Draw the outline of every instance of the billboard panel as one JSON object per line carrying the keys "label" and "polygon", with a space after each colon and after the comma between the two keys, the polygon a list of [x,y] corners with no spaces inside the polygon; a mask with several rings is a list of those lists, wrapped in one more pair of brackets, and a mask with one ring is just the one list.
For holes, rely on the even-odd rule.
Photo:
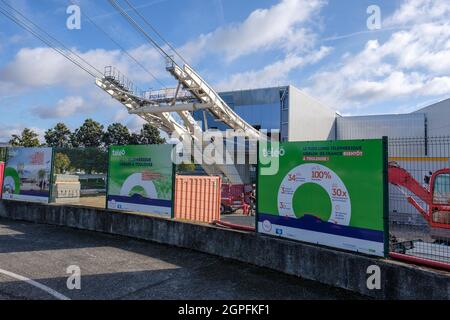
{"label": "billboard panel", "polygon": [[5,166],[3,182],[3,193],[2,198],[6,200],[11,200],[32,202],[45,203],[49,203],[52,160],[52,148],[9,148],[7,160]]}
{"label": "billboard panel", "polygon": [[[260,151],[258,181],[258,231],[266,234],[381,256],[385,256],[385,226],[384,222],[386,197],[385,160],[384,144],[382,140],[355,140],[350,141],[297,142],[282,143],[278,146],[262,146]],[[265,170],[278,162],[280,166],[275,175],[266,175]]]}
{"label": "billboard panel", "polygon": [[172,217],[173,199],[172,200],[174,171],[171,156],[173,145],[148,145],[146,146],[115,146],[110,148],[108,178],[108,188],[107,203],[108,209],[156,214],[166,217]]}

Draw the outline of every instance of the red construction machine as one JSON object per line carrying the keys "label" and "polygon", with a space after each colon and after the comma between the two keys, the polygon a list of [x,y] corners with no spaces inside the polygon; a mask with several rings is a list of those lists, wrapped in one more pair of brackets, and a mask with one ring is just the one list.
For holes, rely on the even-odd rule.
{"label": "red construction machine", "polygon": [[229,213],[233,213],[238,210],[242,209],[244,215],[249,215],[253,213],[254,209],[254,194],[255,188],[253,185],[235,184],[222,184],[222,193],[221,210],[221,214]]}
{"label": "red construction machine", "polygon": [[[401,192],[405,195],[408,201],[423,217],[427,222],[431,228],[432,237],[446,241],[450,240],[450,168],[445,168],[432,173],[430,171],[430,176],[425,176],[424,182],[425,186],[421,184],[406,170],[402,168],[394,161],[389,164],[389,183],[398,187]],[[429,208],[424,208],[413,196],[420,199]],[[409,195],[404,189],[409,190],[413,195]]]}

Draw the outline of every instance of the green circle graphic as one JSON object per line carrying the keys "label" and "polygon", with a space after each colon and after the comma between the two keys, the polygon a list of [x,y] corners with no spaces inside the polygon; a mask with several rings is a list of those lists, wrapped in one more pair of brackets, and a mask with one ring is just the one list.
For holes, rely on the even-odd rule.
{"label": "green circle graphic", "polygon": [[4,182],[7,177],[11,177],[14,181],[14,190],[13,194],[20,194],[20,178],[18,173],[15,169],[8,167],[4,169]]}
{"label": "green circle graphic", "polygon": [[144,188],[143,187],[138,185],[132,188],[129,194],[129,196],[132,196],[136,194],[140,195],[144,197],[148,197],[148,196]]}
{"label": "green circle graphic", "polygon": [[319,218],[323,221],[327,221],[331,218],[332,208],[332,203],[329,195],[325,189],[319,185],[314,183],[305,183],[297,189],[294,195],[293,200],[293,209],[295,214],[297,218],[302,218],[305,214],[312,215]]}

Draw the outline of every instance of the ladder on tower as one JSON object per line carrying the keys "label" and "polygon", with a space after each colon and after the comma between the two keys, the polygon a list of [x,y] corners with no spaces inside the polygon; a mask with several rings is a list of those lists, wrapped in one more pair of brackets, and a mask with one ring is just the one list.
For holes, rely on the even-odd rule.
{"label": "ladder on tower", "polygon": [[222,121],[232,129],[241,131],[246,137],[257,139],[261,139],[261,133],[250,125],[231,109],[223,100],[189,65],[185,64],[182,68],[175,64],[173,60],[168,60],[166,68],[179,82],[184,88],[196,97],[203,103],[209,105],[208,109],[218,120]]}
{"label": "ladder on tower", "polygon": [[[203,144],[203,148],[209,143],[203,140],[203,131],[201,127],[193,117],[191,111],[199,109],[209,110],[216,117],[227,124],[233,129],[248,133],[246,137],[259,137],[259,132],[247,124],[225,104],[221,98],[189,67],[185,66],[189,73],[184,73],[177,69],[167,68],[171,73],[180,75],[178,88],[171,90],[161,90],[159,94],[147,93],[136,88],[127,78],[114,68],[107,66],[103,78],[96,79],[96,84],[113,98],[123,104],[130,114],[138,115],[146,121],[169,134],[176,132],[181,139],[187,137]],[[207,174],[216,174],[220,171],[232,184],[242,184],[242,179],[235,165],[216,162],[212,165],[201,164]],[[231,158],[231,155],[219,153],[222,150],[215,150],[217,157],[223,159]],[[183,122],[183,126],[172,116],[172,112],[176,112]],[[213,159],[208,158],[204,155],[203,162],[213,163]],[[174,92],[173,97],[168,97],[167,92]]]}
{"label": "ladder on tower", "polygon": [[[147,31],[114,0],[109,0],[110,4],[129,22],[131,26],[143,35],[147,40],[167,61],[166,70],[177,80],[178,84],[171,99],[164,95],[162,97],[143,93],[138,90],[123,76],[116,77],[116,74],[111,67],[108,68],[109,74],[105,73],[104,77],[96,80],[97,85],[125,106],[131,114],[136,114],[158,128],[170,134],[176,132],[178,136],[206,144],[203,138],[203,131],[190,112],[199,109],[207,110],[219,121],[223,122],[236,132],[241,137],[259,140],[265,136],[250,125],[231,109],[212,88],[209,84],[205,81],[186,63],[181,67],[175,62],[174,57],[169,55],[164,47],[159,44]],[[212,172],[213,167],[218,168],[233,183],[241,183],[240,176],[234,165],[217,164],[210,168],[203,164],[204,170]],[[171,44],[166,41],[161,35],[130,2],[126,1],[134,13],[152,29],[153,33],[169,47],[182,61],[186,62]],[[216,155],[229,160],[230,155],[217,154],[219,150],[215,150]],[[177,113],[183,124],[177,122],[172,113]]]}

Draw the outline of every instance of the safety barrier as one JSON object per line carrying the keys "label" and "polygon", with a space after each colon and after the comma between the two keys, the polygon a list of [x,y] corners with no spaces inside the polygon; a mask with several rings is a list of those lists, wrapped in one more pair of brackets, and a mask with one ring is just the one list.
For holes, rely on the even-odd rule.
{"label": "safety barrier", "polygon": [[221,177],[197,176],[189,176],[177,175],[176,178],[174,211],[175,215],[175,219],[204,223],[212,223],[213,221],[220,220],[221,186]]}
{"label": "safety barrier", "polygon": [[[386,158],[386,167],[389,183],[389,218],[388,222],[389,246],[386,256],[417,264],[424,264],[431,267],[450,270],[449,221],[450,203],[450,137],[429,138],[425,139],[389,139],[388,149],[389,163]],[[31,182],[28,178],[24,181],[34,194],[44,194],[47,188],[49,202],[99,208],[107,208],[107,192],[117,181],[111,181],[111,172],[118,169],[109,167],[112,155],[121,156],[124,146],[109,150],[109,160],[107,150],[91,149],[50,149],[46,148],[26,149],[28,153],[10,152],[9,157],[14,156],[24,160],[25,154],[37,167],[34,177],[38,180]],[[180,175],[175,180],[175,169],[170,164],[167,169],[167,181],[160,185],[155,185],[155,201],[151,208],[161,204],[173,207],[172,215],[168,212],[166,217],[203,223],[211,223],[223,228],[254,232],[273,233],[273,236],[280,237],[280,229],[274,226],[279,220],[267,223],[264,219],[258,224],[261,214],[255,217],[241,213],[235,214],[220,215],[220,194],[221,180],[217,177],[192,177]],[[142,182],[161,178],[162,174],[147,166],[148,157],[139,155],[125,161],[120,160],[117,165],[127,167],[130,162],[142,169],[138,173]],[[245,202],[251,203],[254,196],[250,176],[251,172],[247,172],[249,182],[235,188],[244,186],[244,194]],[[117,206],[108,208],[125,212],[139,211],[122,207],[113,198],[110,202]],[[333,177],[331,170],[315,170],[324,176],[314,178],[326,180]],[[354,160],[362,156],[366,151],[354,150],[349,153]],[[130,186],[128,193],[144,195],[144,190]],[[317,217],[311,216],[310,220],[304,220],[303,224],[318,225]],[[16,163],[14,169],[19,174],[24,168],[16,164],[26,165],[23,160]],[[6,200],[12,200],[12,185],[8,185]],[[334,155],[339,148],[339,143],[329,143]],[[319,161],[324,157],[304,156],[305,161],[315,159]],[[346,141],[352,147],[359,147],[360,143]],[[206,179],[215,186],[200,185]],[[45,167],[50,153],[52,166]],[[156,199],[163,193],[168,200]],[[19,198],[15,200],[26,201],[31,198]],[[227,195],[234,194],[234,190],[229,189]],[[22,182],[8,179],[16,184]],[[264,198],[269,199],[266,191]],[[165,162],[170,163],[166,155]],[[158,213],[151,210],[147,213]]]}
{"label": "safety barrier", "polygon": [[414,263],[450,270],[450,137],[430,137],[426,138],[407,138],[389,139],[389,176],[390,188],[389,192],[390,206],[390,255],[395,258]]}
{"label": "safety barrier", "polygon": [[53,163],[52,170],[53,174],[51,196],[50,203],[69,203],[73,205],[77,205],[100,208],[105,208],[106,202],[107,173],[108,165],[108,151],[97,148],[53,148]]}

